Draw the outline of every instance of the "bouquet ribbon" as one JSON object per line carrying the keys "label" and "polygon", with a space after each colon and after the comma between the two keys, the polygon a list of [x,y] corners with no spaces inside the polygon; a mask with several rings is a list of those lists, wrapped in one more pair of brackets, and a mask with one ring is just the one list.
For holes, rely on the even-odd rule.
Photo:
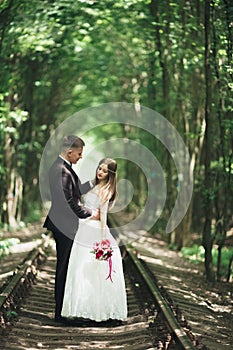
{"label": "bouquet ribbon", "polygon": [[106,279],[107,281],[108,277],[111,281],[112,282],[113,282],[112,277],[112,262],[111,255],[108,260],[109,264],[109,273]]}

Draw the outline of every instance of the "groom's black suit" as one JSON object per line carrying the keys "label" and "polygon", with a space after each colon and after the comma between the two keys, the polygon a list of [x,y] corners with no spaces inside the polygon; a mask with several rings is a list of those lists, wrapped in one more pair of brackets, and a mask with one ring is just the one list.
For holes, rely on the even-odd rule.
{"label": "groom's black suit", "polygon": [[57,261],[55,283],[55,299],[56,303],[55,316],[57,318],[61,317],[61,312],[65,285],[68,263],[74,237],[78,227],[78,218],[85,218],[92,215],[91,209],[82,206],[80,202],[81,195],[89,191],[91,187],[89,182],[82,185],[77,175],[73,170],[70,165],[65,162],[62,158],[58,157],[50,169],[49,174],[49,181],[51,196],[51,207],[45,221],[44,226],[53,233],[56,243],[57,257]]}

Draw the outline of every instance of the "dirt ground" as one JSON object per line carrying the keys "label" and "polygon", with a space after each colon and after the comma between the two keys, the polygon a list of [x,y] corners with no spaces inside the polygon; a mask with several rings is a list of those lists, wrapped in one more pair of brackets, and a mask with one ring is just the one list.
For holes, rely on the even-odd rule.
{"label": "dirt ground", "polygon": [[205,277],[203,264],[194,264],[182,257],[181,253],[174,251],[168,249],[166,243],[159,237],[152,237],[147,234],[143,234],[139,239],[133,242],[133,246],[137,251],[139,256],[147,262],[157,279],[166,289],[174,302],[180,309],[191,328],[193,334],[199,338],[210,350],[224,350],[233,348],[233,283],[221,282],[216,281],[213,283],[208,282]]}
{"label": "dirt ground", "polygon": [[[159,236],[152,237],[144,233],[141,237],[133,242],[133,246],[141,256],[154,270],[157,277],[168,290],[170,295],[179,306],[195,335],[211,350],[228,350],[232,349],[233,343],[233,283],[219,282],[209,283],[204,276],[204,269],[203,264],[193,264],[182,257],[180,253],[168,249],[166,244]],[[5,233],[4,237],[16,237],[20,239],[20,244],[12,248],[11,254],[1,259],[0,278],[1,286],[14,269],[23,259],[28,251],[30,251],[38,242],[45,231],[42,227],[42,223],[37,223],[13,232]]]}

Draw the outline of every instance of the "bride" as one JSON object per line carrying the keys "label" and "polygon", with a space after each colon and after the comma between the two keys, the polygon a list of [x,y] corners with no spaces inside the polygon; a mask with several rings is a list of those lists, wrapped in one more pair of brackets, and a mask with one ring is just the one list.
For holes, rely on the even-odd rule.
{"label": "bride", "polygon": [[[94,220],[90,218],[79,220],[79,227],[74,240],[70,256],[67,275],[61,316],[69,318],[83,318],[93,320],[98,322],[109,320],[119,320],[124,321],[127,317],[127,305],[126,294],[121,255],[120,250],[107,225],[107,210],[112,207],[116,196],[116,174],[117,164],[115,160],[108,158],[104,158],[99,163],[96,172],[96,186],[84,196],[84,205],[93,209],[100,209],[100,221]],[[104,202],[103,198],[106,198],[106,190],[109,191],[109,195],[110,199]]]}

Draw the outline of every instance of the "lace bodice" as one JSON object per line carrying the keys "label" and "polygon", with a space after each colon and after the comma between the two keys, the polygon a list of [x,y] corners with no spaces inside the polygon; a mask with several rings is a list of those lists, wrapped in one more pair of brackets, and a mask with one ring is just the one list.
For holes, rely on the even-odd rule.
{"label": "lace bodice", "polygon": [[[103,240],[101,239],[106,239],[109,234],[107,224],[107,216],[109,201],[102,203],[101,198],[99,195],[100,190],[99,186],[96,186],[87,193],[82,197],[82,201],[85,207],[92,209],[100,209],[99,214],[99,220],[93,219],[91,216],[85,219],[79,219],[79,228],[75,237],[75,241],[82,245],[91,247],[93,246],[93,242]],[[116,243],[113,239],[112,244],[116,246]],[[83,224],[86,227],[83,230]],[[88,229],[89,234],[86,233]],[[113,237],[108,237],[111,239]]]}
{"label": "lace bodice", "polygon": [[100,202],[99,191],[97,187],[92,188],[89,192],[84,195],[83,196],[83,200],[84,206],[85,206],[92,209],[96,209],[100,208]]}

